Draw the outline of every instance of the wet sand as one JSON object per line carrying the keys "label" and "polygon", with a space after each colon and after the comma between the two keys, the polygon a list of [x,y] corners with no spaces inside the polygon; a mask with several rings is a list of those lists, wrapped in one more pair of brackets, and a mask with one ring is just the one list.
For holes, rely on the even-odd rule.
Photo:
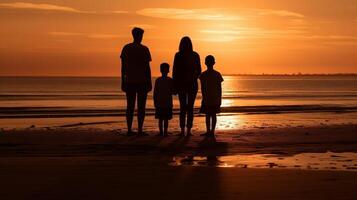
{"label": "wet sand", "polygon": [[357,177],[357,173],[349,172],[327,171],[251,169],[204,167],[175,167],[167,166],[166,160],[156,156],[140,156],[136,158],[128,156],[95,157],[39,157],[5,158],[1,159],[0,172],[1,184],[0,195],[2,200],[9,199],[354,199],[357,194],[355,189]]}
{"label": "wet sand", "polygon": [[175,156],[223,156],[241,154],[278,154],[282,156],[296,155],[300,153],[351,152],[357,153],[357,139],[356,135],[357,125],[344,125],[263,129],[253,129],[222,131],[218,132],[216,140],[204,138],[196,135],[189,138],[181,138],[174,135],[165,138],[154,136],[156,132],[149,132],[150,136],[143,137],[133,136],[129,137],[118,131],[89,128],[75,128],[67,127],[47,129],[43,128],[39,129],[35,128],[2,130],[0,136],[0,199],[144,199],[280,199],[354,199],[357,195],[356,186],[357,172],[352,171],[284,169],[277,168],[271,169],[229,168],[223,167],[201,166],[196,167],[184,165],[178,166],[173,166],[169,164]]}

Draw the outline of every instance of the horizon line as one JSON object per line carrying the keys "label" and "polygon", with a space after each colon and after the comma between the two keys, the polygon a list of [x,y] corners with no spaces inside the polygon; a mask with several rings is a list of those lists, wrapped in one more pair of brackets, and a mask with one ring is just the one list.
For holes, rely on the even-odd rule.
{"label": "horizon line", "polygon": [[[259,74],[221,74],[224,76],[357,76],[357,73],[274,73],[270,74],[266,73],[263,73]],[[12,77],[60,77],[65,78],[63,77],[74,78],[119,78],[122,76],[93,76],[85,75],[81,76],[81,75],[76,76],[68,75],[4,75],[0,75],[1,78]],[[157,76],[151,76],[154,77],[158,77],[159,75]]]}

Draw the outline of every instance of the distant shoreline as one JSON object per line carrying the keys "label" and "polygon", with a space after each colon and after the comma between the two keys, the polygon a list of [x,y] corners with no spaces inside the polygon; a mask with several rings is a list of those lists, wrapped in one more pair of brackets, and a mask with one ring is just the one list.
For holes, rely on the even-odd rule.
{"label": "distant shoreline", "polygon": [[[304,74],[279,74],[266,74],[262,73],[264,74],[221,74],[224,76],[291,76],[295,77],[310,76],[345,76],[347,77],[354,76],[352,77],[357,76],[357,73],[341,73],[321,74],[308,74],[310,73]],[[57,75],[59,76],[53,75],[33,76],[28,76],[22,75],[18,76],[14,75],[10,75],[8,76],[0,76],[0,78],[43,78],[47,77],[52,78],[120,78],[120,76],[65,76]],[[156,77],[158,76],[154,76],[152,77]]]}

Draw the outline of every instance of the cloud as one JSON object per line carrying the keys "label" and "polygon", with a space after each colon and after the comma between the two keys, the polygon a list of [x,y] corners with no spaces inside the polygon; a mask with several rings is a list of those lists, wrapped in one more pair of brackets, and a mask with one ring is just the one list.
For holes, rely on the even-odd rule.
{"label": "cloud", "polygon": [[244,19],[244,17],[256,17],[270,15],[282,17],[298,18],[302,18],[306,17],[302,14],[286,10],[259,9],[213,9],[209,8],[203,9],[190,9],[168,8],[146,8],[135,12],[139,15],[150,17],[159,18],[169,19],[190,20],[214,20],[229,21],[233,21],[237,20]]}
{"label": "cloud", "polygon": [[284,17],[290,17],[299,18],[303,18],[306,17],[302,14],[298,13],[285,10],[279,10],[263,9],[257,9],[257,11],[258,11],[260,15],[274,15]]}
{"label": "cloud", "polygon": [[158,18],[171,19],[192,20],[222,20],[226,21],[239,20],[240,18],[239,16],[235,15],[224,14],[218,10],[214,9],[188,9],[168,8],[145,8],[147,9],[138,10],[136,13],[143,16]]}
{"label": "cloud", "polygon": [[151,29],[155,27],[155,26],[147,24],[132,24],[128,26],[132,28],[135,27],[139,27],[145,29]]}
{"label": "cloud", "polygon": [[88,34],[87,36],[88,38],[101,39],[111,39],[120,38],[121,36],[113,34]]}
{"label": "cloud", "polygon": [[39,3],[16,2],[11,2],[13,3],[0,3],[0,8],[15,9],[29,10],[46,11],[66,12],[76,13],[95,14],[125,14],[130,12],[122,10],[106,11],[85,11],[70,7],[66,6],[62,6],[53,4]]}
{"label": "cloud", "polygon": [[300,36],[306,32],[303,30],[288,29],[282,30],[272,30],[260,28],[248,27],[230,27],[228,28],[218,28],[204,29],[200,30],[200,33],[204,34],[207,39],[211,41],[231,41],[239,39],[248,38],[261,39],[282,38],[295,37]]}
{"label": "cloud", "polygon": [[20,2],[14,2],[12,3],[0,3],[0,7],[6,8],[17,9],[21,9],[40,10],[55,11],[70,12],[79,13],[84,12],[77,9],[69,7],[56,5],[52,4],[39,4]]}
{"label": "cloud", "polygon": [[[116,10],[112,11],[104,11],[101,13],[112,14],[126,14],[131,13],[129,11],[121,10]],[[96,13],[100,13],[102,12],[98,12]]]}
{"label": "cloud", "polygon": [[357,40],[357,37],[356,36],[344,35],[311,35],[313,36],[308,36],[305,38],[310,39],[316,39],[333,40]]}
{"label": "cloud", "polygon": [[126,37],[124,36],[114,34],[110,34],[94,33],[87,33],[69,32],[50,32],[49,35],[56,37],[75,37],[75,36],[88,38],[95,39],[113,39],[117,38]]}
{"label": "cloud", "polygon": [[50,32],[49,34],[53,36],[80,36],[85,34],[82,33],[68,32]]}

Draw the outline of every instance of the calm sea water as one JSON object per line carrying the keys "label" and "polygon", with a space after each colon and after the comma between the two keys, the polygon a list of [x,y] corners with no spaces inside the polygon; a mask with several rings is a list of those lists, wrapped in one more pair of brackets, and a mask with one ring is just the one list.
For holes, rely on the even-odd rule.
{"label": "calm sea water", "polygon": [[[120,91],[120,78],[94,78],[88,77],[84,78],[72,77],[0,77],[0,115],[2,118],[11,117],[41,117],[55,115],[71,115],[106,116],[123,114],[126,103],[124,93]],[[297,111],[301,112],[305,110],[335,111],[344,110],[354,111],[357,106],[357,76],[224,76],[223,89],[223,112],[276,112],[287,111],[292,112]],[[147,104],[149,114],[153,107],[152,93],[149,93]],[[195,107],[199,107],[201,96],[199,92],[195,105]],[[176,96],[174,99],[174,107],[178,109],[178,101]]]}

